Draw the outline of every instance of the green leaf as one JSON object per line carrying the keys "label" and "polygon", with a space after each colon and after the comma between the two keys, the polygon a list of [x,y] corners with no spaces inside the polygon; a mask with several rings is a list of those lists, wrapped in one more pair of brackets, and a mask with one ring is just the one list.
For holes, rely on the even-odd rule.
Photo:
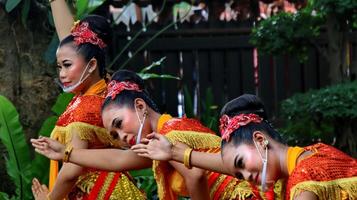
{"label": "green leaf", "polygon": [[142,69],[139,73],[144,73],[150,70],[154,67],[158,66],[162,66],[161,65],[166,58],[167,57],[163,57],[158,61],[154,62],[150,65],[149,66]]}
{"label": "green leaf", "polygon": [[156,194],[157,186],[156,182],[154,178],[152,168],[148,168],[146,169],[131,171],[129,172],[131,175],[136,181],[139,188],[145,191],[146,194],[148,199],[153,199],[153,194]]}
{"label": "green leaf", "polygon": [[27,23],[26,23],[28,16],[30,8],[30,0],[24,0],[24,2],[22,6],[21,15],[22,24],[26,27],[27,27]]}
{"label": "green leaf", "polygon": [[80,0],[76,1],[76,6],[77,10],[76,15],[77,19],[81,19],[84,15],[88,7],[88,0]]}
{"label": "green leaf", "polygon": [[163,79],[173,79],[180,80],[180,78],[175,76],[165,74],[161,75],[153,73],[138,73],[139,76],[144,80],[152,79],[156,78]]}
{"label": "green leaf", "polygon": [[57,35],[55,32],[54,35],[52,37],[51,41],[46,50],[44,54],[45,60],[48,63],[54,63],[56,60],[56,51],[59,44],[59,40]]}
{"label": "green leaf", "polygon": [[87,13],[91,13],[92,12],[98,7],[103,4],[105,0],[89,0],[87,11]]}
{"label": "green leaf", "polygon": [[7,12],[11,12],[21,1],[22,0],[7,0],[6,3],[5,8]]}
{"label": "green leaf", "polygon": [[74,94],[70,93],[63,93],[59,95],[54,106],[53,106],[51,110],[58,115],[58,116],[62,114],[66,108],[68,104],[71,100],[73,98]]}
{"label": "green leaf", "polygon": [[22,130],[22,126],[19,122],[19,117],[18,113],[12,103],[5,97],[0,95],[0,138],[6,149],[8,153],[8,157],[6,159],[7,172],[16,185],[16,195],[21,199],[25,199],[27,195],[25,194],[31,193],[30,188],[25,179],[21,174],[27,174],[26,170],[28,170],[31,163],[30,162],[29,148],[26,142],[25,136]]}
{"label": "green leaf", "polygon": [[0,200],[10,200],[10,199],[8,195],[9,194],[3,193],[5,192],[0,192]]}
{"label": "green leaf", "polygon": [[39,135],[49,137],[51,133],[58,119],[58,117],[56,116],[52,116],[48,118],[47,118],[43,124],[42,125],[39,132]]}

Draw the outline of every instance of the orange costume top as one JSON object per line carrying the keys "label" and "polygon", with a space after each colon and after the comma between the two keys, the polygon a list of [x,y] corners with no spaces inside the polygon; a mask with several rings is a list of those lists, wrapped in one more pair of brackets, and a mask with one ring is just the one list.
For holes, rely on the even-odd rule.
{"label": "orange costume top", "polygon": [[[312,192],[317,195],[319,199],[334,199],[338,200],[353,199],[357,199],[357,160],[345,154],[339,150],[331,146],[320,143],[314,145],[303,148],[302,147],[300,152],[292,155],[293,148],[289,147],[287,157],[289,176],[287,182],[285,199],[292,199],[300,193],[306,191]],[[308,156],[295,165],[298,157],[303,151],[308,151],[312,152],[312,155]],[[293,147],[296,149],[299,147]]]}
{"label": "orange costume top", "polygon": [[[221,138],[215,135],[212,130],[204,126],[197,120],[185,118],[173,118],[169,115],[162,115],[159,120],[157,127],[159,133],[165,135],[170,142],[180,142],[184,143],[197,151],[213,153],[219,153]],[[211,198],[215,200],[236,199],[242,200],[247,199],[263,199],[256,188],[248,182],[240,180],[230,176],[214,172],[206,171],[209,190]],[[153,161],[153,168],[154,174],[158,187],[158,192],[160,200],[168,200],[177,199],[178,196],[189,196],[186,188],[184,179],[168,162],[158,161]],[[281,184],[276,184],[274,191],[275,191],[275,199],[281,199]]]}
{"label": "orange costume top", "polygon": [[[88,142],[88,148],[103,148],[117,145],[103,126],[101,115],[101,106],[104,100],[106,93],[106,84],[104,80],[101,80],[89,88],[85,94],[81,95],[76,95],[71,101],[64,112],[59,118],[51,134],[51,138],[55,139],[64,144],[68,144],[71,140],[73,135],[77,134],[81,140],[84,140]],[[84,199],[92,200],[107,199],[145,199],[144,195],[139,190],[132,181],[130,176],[126,173],[122,172],[109,172],[85,168],[83,174],[77,179],[76,186],[69,195],[69,199],[75,199],[75,196],[82,195]],[[52,190],[58,174],[58,162],[51,160],[50,169],[50,190]]]}

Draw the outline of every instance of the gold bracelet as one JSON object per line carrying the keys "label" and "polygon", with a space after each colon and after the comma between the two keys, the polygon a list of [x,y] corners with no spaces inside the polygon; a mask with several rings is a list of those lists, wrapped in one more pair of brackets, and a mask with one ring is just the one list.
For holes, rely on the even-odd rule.
{"label": "gold bracelet", "polygon": [[190,160],[193,149],[191,148],[187,148],[184,152],[184,165],[189,169],[191,169],[192,168]]}
{"label": "gold bracelet", "polygon": [[49,192],[46,196],[46,198],[47,200],[51,200],[49,196],[50,196],[50,194]]}
{"label": "gold bracelet", "polygon": [[73,146],[69,144],[66,148],[64,152],[64,155],[63,162],[68,162],[69,160],[70,155],[73,149]]}

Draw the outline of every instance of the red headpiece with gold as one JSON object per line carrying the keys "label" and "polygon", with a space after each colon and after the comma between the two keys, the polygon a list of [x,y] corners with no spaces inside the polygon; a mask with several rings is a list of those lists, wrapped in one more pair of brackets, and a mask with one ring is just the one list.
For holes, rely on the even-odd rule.
{"label": "red headpiece with gold", "polygon": [[220,126],[219,126],[222,138],[228,142],[232,133],[240,127],[243,126],[247,125],[250,123],[260,123],[262,120],[262,118],[255,114],[252,113],[248,114],[240,114],[235,116],[231,118],[227,115],[223,115],[220,119]]}
{"label": "red headpiece with gold", "polygon": [[117,95],[121,92],[125,90],[131,90],[140,92],[143,91],[139,88],[138,84],[128,81],[121,81],[121,82],[114,80],[113,80],[109,83],[108,88],[108,93],[106,97],[111,97],[112,100],[115,99],[116,95]]}
{"label": "red headpiece with gold", "polygon": [[103,41],[103,40],[98,37],[97,34],[90,29],[89,26],[88,22],[76,22],[74,26],[71,31],[71,35],[74,36],[74,42],[77,46],[84,43],[91,43],[91,44],[99,46],[102,49],[106,47],[107,46]]}

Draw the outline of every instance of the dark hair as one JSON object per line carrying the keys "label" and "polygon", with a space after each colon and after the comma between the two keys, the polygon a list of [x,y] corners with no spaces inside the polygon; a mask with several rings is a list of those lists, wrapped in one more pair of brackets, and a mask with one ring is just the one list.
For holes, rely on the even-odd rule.
{"label": "dark hair", "polygon": [[[105,54],[106,56],[106,51],[105,49],[101,49],[98,45],[96,45],[89,43],[83,43],[75,47],[76,51],[76,52],[84,56],[85,61],[88,62],[94,57],[97,61],[99,72],[101,77],[104,77],[105,73],[106,59]],[[97,15],[88,15],[88,16],[82,19],[79,23],[88,22],[89,28],[107,45],[111,44],[111,34],[110,29],[111,31],[110,25],[107,20],[107,19],[101,16]],[[74,35],[70,35],[66,37],[60,42],[59,47],[63,47],[62,46],[73,42],[74,40]]]}
{"label": "dark hair", "polygon": [[227,143],[232,142],[236,146],[241,143],[252,144],[254,139],[252,138],[254,131],[263,131],[276,141],[283,143],[285,143],[280,135],[272,126],[269,122],[267,118],[267,114],[263,103],[257,96],[249,94],[244,94],[234,99],[229,102],[223,107],[221,111],[221,115],[228,115],[229,117],[233,117],[240,114],[244,114],[253,113],[259,115],[264,120],[260,123],[251,123],[245,126],[240,127],[231,134],[230,141],[222,140],[221,145],[222,149]]}
{"label": "dark hair", "polygon": [[142,91],[140,92],[132,90],[125,90],[121,92],[113,99],[111,97],[107,97],[104,102],[102,106],[102,112],[109,104],[113,103],[120,106],[129,106],[130,108],[134,108],[134,101],[136,98],[140,98],[144,100],[148,106],[156,112],[160,112],[157,106],[153,100],[151,98],[149,94],[145,88],[145,85],[143,80],[139,75],[134,72],[127,70],[118,70],[118,71],[114,73],[111,80],[115,80],[120,82],[123,81],[127,81],[132,82],[137,84]]}

